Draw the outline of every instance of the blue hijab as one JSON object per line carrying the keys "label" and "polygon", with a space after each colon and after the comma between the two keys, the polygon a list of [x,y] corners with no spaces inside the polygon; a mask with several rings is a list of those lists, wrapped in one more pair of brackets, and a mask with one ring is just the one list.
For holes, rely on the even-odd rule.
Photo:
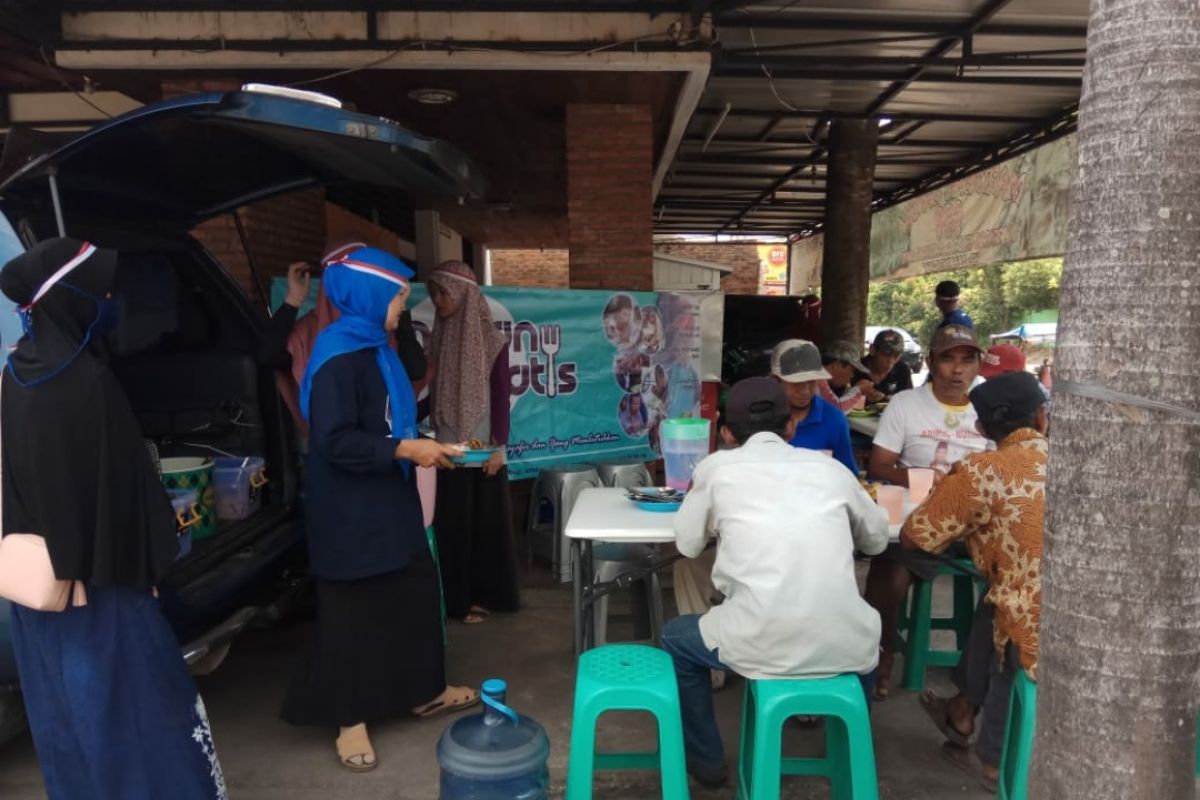
{"label": "blue hijab", "polygon": [[[313,379],[325,363],[340,355],[373,348],[390,400],[392,436],[397,439],[416,439],[416,404],[410,381],[384,327],[388,306],[399,290],[415,274],[404,262],[386,251],[362,246],[327,266],[322,279],[323,289],[330,302],[341,312],[340,318],[324,329],[316,339],[300,389],[300,408],[305,420],[310,422],[310,402]],[[401,466],[407,475],[411,465],[405,460]]]}

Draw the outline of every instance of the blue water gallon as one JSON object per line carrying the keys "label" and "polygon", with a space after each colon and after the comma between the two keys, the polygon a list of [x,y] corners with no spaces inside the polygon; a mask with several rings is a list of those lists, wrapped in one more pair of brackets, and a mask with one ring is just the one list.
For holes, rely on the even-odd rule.
{"label": "blue water gallon", "polygon": [[531,718],[518,714],[505,704],[507,686],[504,680],[488,679],[482,686],[483,712],[456,720],[442,733],[437,749],[440,772],[440,800],[548,800],[548,771],[549,741],[543,727]]}

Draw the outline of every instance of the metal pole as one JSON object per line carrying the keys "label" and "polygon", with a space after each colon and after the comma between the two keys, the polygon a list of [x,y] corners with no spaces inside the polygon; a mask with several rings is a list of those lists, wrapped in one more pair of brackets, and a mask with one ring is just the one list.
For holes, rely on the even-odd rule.
{"label": "metal pole", "polygon": [[51,171],[48,176],[49,183],[52,199],[52,203],[55,215],[58,234],[61,238],[66,236],[64,220],[61,205],[60,197],[58,189],[55,171]]}

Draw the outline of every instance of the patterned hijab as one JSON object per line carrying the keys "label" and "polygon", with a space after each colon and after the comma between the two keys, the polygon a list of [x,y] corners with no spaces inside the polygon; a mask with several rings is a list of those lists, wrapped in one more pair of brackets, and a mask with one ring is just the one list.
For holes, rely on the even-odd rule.
{"label": "patterned hijab", "polygon": [[428,276],[427,283],[447,293],[457,305],[457,310],[449,317],[436,319],[431,336],[430,355],[434,370],[431,388],[431,415],[434,428],[444,441],[465,442],[488,411],[489,381],[493,363],[507,343],[505,335],[495,328],[487,303],[469,266],[460,261],[446,261]]}

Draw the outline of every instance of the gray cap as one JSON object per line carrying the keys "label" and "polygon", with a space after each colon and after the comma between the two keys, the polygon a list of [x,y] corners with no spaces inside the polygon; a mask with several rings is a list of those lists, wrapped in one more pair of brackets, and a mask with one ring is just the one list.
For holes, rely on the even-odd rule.
{"label": "gray cap", "polygon": [[727,396],[725,406],[725,419],[729,422],[757,422],[775,419],[789,414],[790,410],[786,394],[779,382],[765,377],[752,377],[741,380],[734,385]]}
{"label": "gray cap", "polygon": [[790,383],[797,383],[818,380],[828,380],[831,376],[824,368],[821,361],[821,355],[815,344],[806,340],[790,339],[779,343],[771,353],[771,371],[777,378]]}
{"label": "gray cap", "polygon": [[822,357],[825,362],[836,361],[847,363],[858,372],[869,374],[869,370],[860,362],[861,350],[846,340],[839,340],[828,343],[821,351]]}

